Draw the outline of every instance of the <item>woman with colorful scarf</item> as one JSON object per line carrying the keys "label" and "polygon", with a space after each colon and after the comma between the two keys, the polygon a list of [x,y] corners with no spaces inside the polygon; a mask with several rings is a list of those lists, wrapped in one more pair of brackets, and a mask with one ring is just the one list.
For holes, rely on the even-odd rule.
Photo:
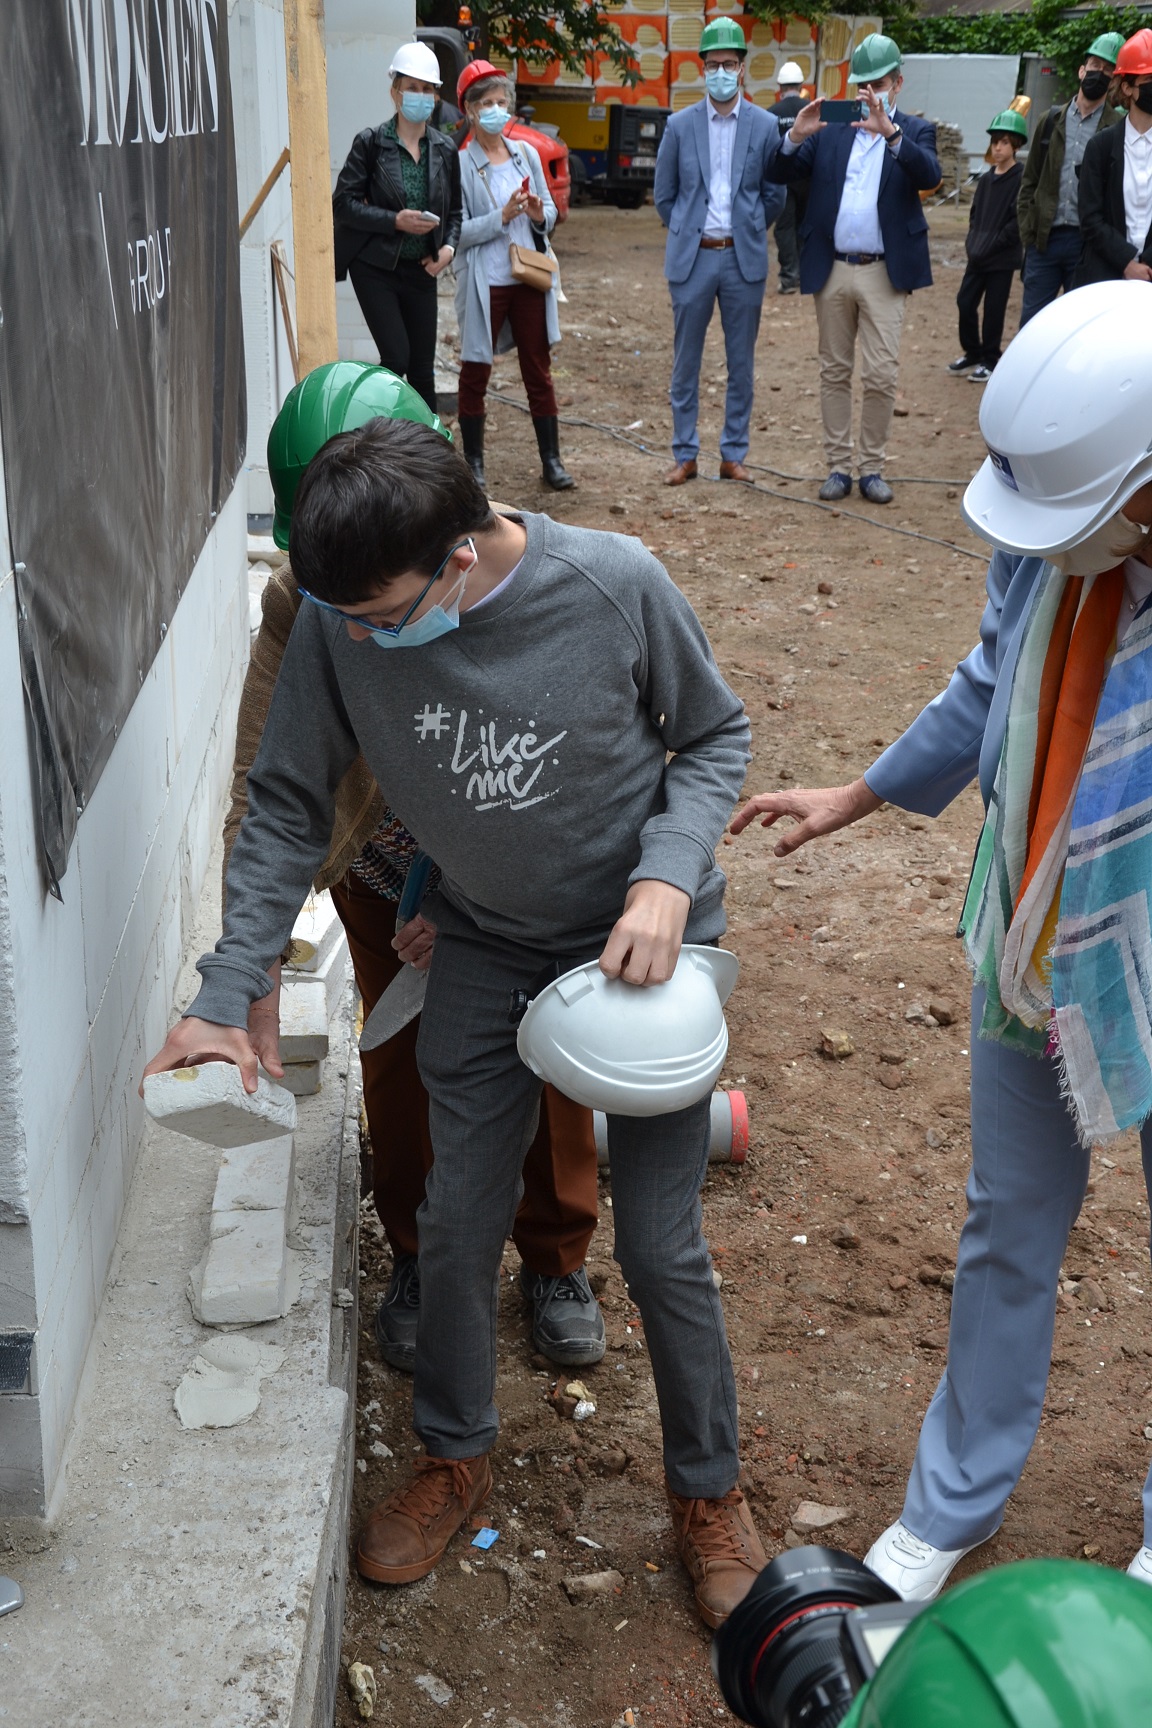
{"label": "woman with colorful scarf", "polygon": [[[925,1417],[901,1517],[872,1546],[865,1562],[907,1600],[932,1600],[960,1558],[995,1534],[1036,1435],[1047,1387],[1060,1265],[1087,1187],[1091,1148],[1139,1127],[1146,1180],[1152,1193],[1152,413],[1152,283],[1118,282],[1083,288],[1046,307],[1012,342],[986,389],[979,420],[990,454],[963,498],[966,520],[993,548],[980,641],[941,693],[859,779],[845,787],[759,795],[738,813],[732,831],[792,816],[798,824],[775,843],[778,857],[890,804],[934,816],[978,775],[987,811],[960,925],[974,977],[971,1071],[972,1165],[952,1299],[948,1363]],[[1144,1536],[1129,1573],[1152,1585],[1152,1471],[1144,1487]]]}

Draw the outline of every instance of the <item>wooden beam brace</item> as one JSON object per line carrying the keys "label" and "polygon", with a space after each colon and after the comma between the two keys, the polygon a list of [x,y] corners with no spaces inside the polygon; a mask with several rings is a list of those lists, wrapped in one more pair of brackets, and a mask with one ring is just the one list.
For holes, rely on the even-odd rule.
{"label": "wooden beam brace", "polygon": [[299,376],[338,358],[328,125],[324,0],[283,0],[292,191],[295,292]]}

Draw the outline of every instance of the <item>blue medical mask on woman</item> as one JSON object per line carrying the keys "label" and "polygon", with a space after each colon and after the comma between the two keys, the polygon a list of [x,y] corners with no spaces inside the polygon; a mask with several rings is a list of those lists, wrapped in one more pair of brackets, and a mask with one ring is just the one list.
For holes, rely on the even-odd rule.
{"label": "blue medical mask on woman", "polygon": [[479,126],[486,132],[492,134],[502,133],[511,120],[511,114],[507,109],[497,106],[482,109],[479,116]]}
{"label": "blue medical mask on woman", "polygon": [[414,124],[426,123],[431,117],[435,107],[436,97],[432,94],[404,91],[401,98],[401,110],[405,119]]}
{"label": "blue medical mask on woman", "polygon": [[[460,605],[468,578],[476,566],[478,560],[474,543],[469,538],[465,543],[472,552],[473,563],[460,577],[449,598],[443,604],[437,603],[419,618],[402,626],[398,633],[393,634],[364,625],[369,631],[376,646],[384,649],[411,648],[425,645],[459,628]],[[445,560],[445,565],[459,548],[454,548]]]}
{"label": "blue medical mask on woman", "polygon": [[739,75],[725,68],[716,67],[707,69],[705,76],[705,83],[708,94],[716,102],[725,102],[731,100],[736,94],[739,87]]}

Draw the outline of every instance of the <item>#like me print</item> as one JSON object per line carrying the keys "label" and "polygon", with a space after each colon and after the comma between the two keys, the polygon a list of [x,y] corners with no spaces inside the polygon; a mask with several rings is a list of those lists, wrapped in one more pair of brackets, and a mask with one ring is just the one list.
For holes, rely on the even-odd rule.
{"label": "#like me print", "polygon": [[[567,735],[567,729],[541,740],[532,719],[524,730],[513,730],[513,723],[487,718],[481,709],[474,716],[462,708],[457,715],[438,702],[434,708],[426,703],[422,712],[414,715],[418,743],[433,742],[452,752],[447,764],[452,774],[464,782],[464,798],[477,812],[499,808],[526,809],[555,795],[560,787],[548,784],[547,770],[560,767],[558,756],[549,756]],[[437,766],[445,767],[445,757],[438,757]],[[521,727],[526,724],[518,717],[514,725]]]}

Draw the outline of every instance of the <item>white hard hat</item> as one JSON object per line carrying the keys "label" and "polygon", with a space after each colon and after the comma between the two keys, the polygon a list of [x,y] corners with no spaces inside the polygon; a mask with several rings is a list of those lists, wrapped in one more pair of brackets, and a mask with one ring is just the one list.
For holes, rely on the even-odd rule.
{"label": "white hard hat", "polygon": [[797,63],[790,61],[780,67],[777,77],[777,86],[800,85],[804,84],[804,75],[802,69]]}
{"label": "white hard hat", "polygon": [[436,55],[427,44],[419,42],[406,42],[398,48],[389,67],[389,76],[405,75],[440,86],[442,82],[442,75]]}
{"label": "white hard hat", "polygon": [[990,544],[1011,552],[1039,554],[1062,551],[1079,543],[1122,507],[1132,493],[1152,477],[1152,283],[1113,280],[1066,293],[1032,318],[1009,345],[984,390],[979,423],[990,454],[967,488],[961,509],[970,526]]}
{"label": "white hard hat", "polygon": [[680,1110],[709,1095],[727,1053],[728,1035],[722,1007],[735,983],[739,967],[736,956],[715,947],[683,946],[673,976],[664,985],[640,986],[606,978],[595,960],[564,974],[533,999],[521,1021],[517,1042],[520,1058],[531,1070],[573,1100],[588,1107],[626,1116],[655,1116]]}

